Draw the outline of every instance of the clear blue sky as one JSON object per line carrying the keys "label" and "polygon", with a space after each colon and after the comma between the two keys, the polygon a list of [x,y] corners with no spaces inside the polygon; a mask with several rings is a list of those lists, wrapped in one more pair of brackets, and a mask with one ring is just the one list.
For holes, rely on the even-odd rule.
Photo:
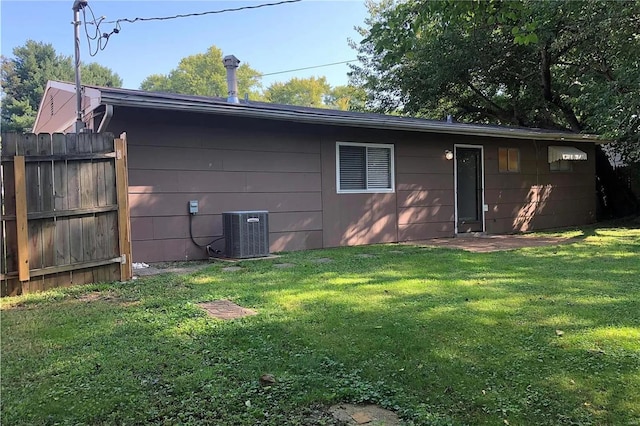
{"label": "clear blue sky", "polygon": [[[362,25],[367,14],[363,0],[303,0],[301,2],[257,9],[165,21],[122,23],[121,33],[112,36],[106,49],[91,58],[84,33],[81,39],[81,59],[85,62],[97,62],[112,69],[122,77],[124,87],[137,89],[144,78],[151,74],[167,74],[185,56],[203,52],[213,44],[227,54],[232,54],[262,73],[269,73],[355,59],[357,53],[348,46],[348,38],[359,41],[360,37],[353,27]],[[73,55],[72,0],[58,1],[2,0],[0,4],[1,22],[1,53],[11,57],[13,48],[22,45],[29,39],[51,43],[59,54]],[[96,16],[106,16],[107,20],[141,17],[156,17],[233,8],[264,3],[272,3],[277,0],[251,1],[160,1],[155,0],[113,1],[88,0]],[[347,84],[348,65],[339,65],[271,76],[262,78],[264,87],[275,81],[285,81],[292,77],[326,76],[331,85]],[[113,24],[102,24],[101,29],[108,32],[113,28]]]}

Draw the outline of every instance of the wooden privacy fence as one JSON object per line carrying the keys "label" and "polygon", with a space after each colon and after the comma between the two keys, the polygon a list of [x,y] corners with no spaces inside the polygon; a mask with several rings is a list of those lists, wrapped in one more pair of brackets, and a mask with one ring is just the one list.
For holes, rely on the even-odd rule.
{"label": "wooden privacy fence", "polygon": [[127,192],[126,135],[116,139],[110,134],[22,134],[8,133],[2,135],[1,175],[2,181],[2,243],[0,261],[1,296],[25,294],[70,285],[130,279],[132,275],[131,264],[131,245]]}

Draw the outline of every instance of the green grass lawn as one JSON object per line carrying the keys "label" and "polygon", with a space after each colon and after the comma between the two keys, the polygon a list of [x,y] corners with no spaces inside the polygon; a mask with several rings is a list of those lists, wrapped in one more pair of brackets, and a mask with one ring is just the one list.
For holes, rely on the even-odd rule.
{"label": "green grass lawn", "polygon": [[[383,245],[288,253],[276,260],[241,261],[242,271],[224,273],[220,262],[190,276],[165,275],[124,283],[93,285],[1,300],[2,424],[212,424],[229,425],[334,424],[322,408],[337,402],[371,402],[396,411],[409,424],[573,424],[640,425],[640,229],[604,228],[572,233],[581,239],[571,244],[493,253],[478,253],[411,246]],[[227,298],[260,314],[227,322],[209,318],[196,303]],[[260,386],[259,377],[268,372],[278,380],[274,386]],[[275,262],[296,264],[288,269],[274,268]],[[331,263],[314,263],[317,258],[332,258]],[[372,258],[356,257],[362,253],[374,254]]]}

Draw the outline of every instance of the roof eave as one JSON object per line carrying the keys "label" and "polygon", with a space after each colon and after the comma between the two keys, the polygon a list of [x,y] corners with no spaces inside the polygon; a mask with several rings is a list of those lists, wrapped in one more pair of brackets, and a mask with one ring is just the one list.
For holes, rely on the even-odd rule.
{"label": "roof eave", "polygon": [[318,112],[310,113],[299,111],[289,111],[260,109],[240,104],[216,104],[193,102],[175,99],[133,96],[101,91],[101,103],[117,106],[147,108],[207,113],[214,113],[224,115],[277,120],[311,124],[327,124],[343,126],[372,128],[383,130],[396,130],[431,133],[494,137],[518,139],[597,143],[608,143],[594,135],[551,132],[538,132],[534,130],[486,128],[470,124],[435,122],[426,121],[420,125],[396,122],[386,119],[383,115],[375,119],[364,117],[359,118],[324,115]]}

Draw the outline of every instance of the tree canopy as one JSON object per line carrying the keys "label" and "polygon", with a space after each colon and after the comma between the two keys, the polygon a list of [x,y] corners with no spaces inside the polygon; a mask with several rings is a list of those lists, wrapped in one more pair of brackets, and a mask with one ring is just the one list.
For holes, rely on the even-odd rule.
{"label": "tree canopy", "polygon": [[335,86],[330,90],[329,94],[325,96],[325,102],[329,107],[333,109],[357,111],[365,111],[366,92],[362,88],[351,85],[338,85],[340,86]]}
{"label": "tree canopy", "polygon": [[458,120],[595,133],[616,140],[619,152],[629,161],[640,161],[640,1],[623,0],[613,4],[603,0],[568,2],[548,0],[523,0],[506,2],[409,0],[399,4],[388,1],[369,3],[370,15],[361,31],[365,38],[357,47],[360,65],[352,67],[351,81],[367,91],[367,108],[385,112],[394,112],[436,118],[451,114]]}
{"label": "tree canopy", "polygon": [[[29,40],[24,45],[14,49],[12,59],[2,56],[1,79],[3,92],[2,105],[2,131],[27,131],[32,128],[45,87],[48,80],[74,81],[75,78],[73,64],[71,57],[57,54],[54,48],[51,44]],[[112,87],[119,87],[123,84],[121,78],[110,69],[95,63],[81,64],[82,84],[89,84]]]}
{"label": "tree canopy", "polygon": [[311,107],[325,107],[325,97],[331,92],[331,87],[325,77],[295,78],[295,77],[286,82],[275,82],[268,87],[265,92],[265,99],[270,102],[282,104],[297,105]]}
{"label": "tree canopy", "polygon": [[[251,100],[321,108],[348,109],[363,109],[365,94],[362,89],[351,86],[331,86],[325,77],[293,78],[285,82],[277,82],[273,83],[263,90],[261,84],[261,73],[246,64],[240,64],[237,73],[239,98],[248,93]],[[145,90],[167,92],[205,96],[227,96],[226,70],[223,65],[223,51],[212,45],[205,53],[188,56],[182,59],[176,68],[170,71],[168,75],[155,74],[148,76],[141,84],[140,89]]]}
{"label": "tree canopy", "polygon": [[352,86],[338,86],[332,87],[324,77],[295,78],[295,77],[285,82],[276,82],[270,85],[264,92],[264,99],[269,102],[292,105],[296,105],[320,108],[327,108],[345,110],[358,110],[363,108],[364,104],[365,94],[363,90]]}
{"label": "tree canopy", "polygon": [[[211,46],[206,52],[185,57],[181,60],[176,68],[170,71],[168,75],[155,74],[148,77],[141,83],[140,90],[158,91],[205,96],[226,96],[228,92],[226,78],[226,69],[224,68],[222,51],[215,46]],[[253,98],[257,95],[260,88],[260,73],[252,68],[248,64],[242,63],[237,70],[238,94],[241,98],[246,92]]]}

